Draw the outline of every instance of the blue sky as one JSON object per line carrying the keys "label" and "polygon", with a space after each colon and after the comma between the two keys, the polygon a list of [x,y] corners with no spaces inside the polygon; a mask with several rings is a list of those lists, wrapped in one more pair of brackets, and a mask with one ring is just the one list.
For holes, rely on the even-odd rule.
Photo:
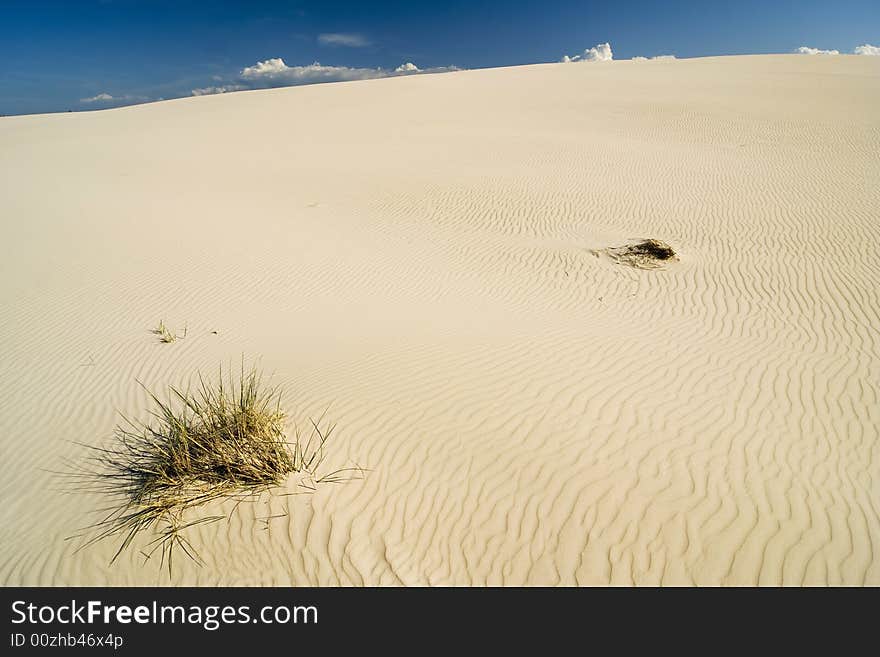
{"label": "blue sky", "polygon": [[[0,115],[90,109],[191,95],[194,89],[212,91],[390,75],[401,63],[412,62],[422,70],[447,67],[475,68],[558,61],[563,54],[577,54],[598,43],[610,41],[616,59],[667,54],[685,57],[731,54],[791,52],[801,45],[847,52],[864,43],[880,45],[880,0],[741,0],[734,2],[706,0],[526,2],[521,0],[470,0],[361,2],[156,0],[0,0]],[[283,60],[257,70],[255,64],[276,58]],[[324,68],[302,68],[318,60]]]}

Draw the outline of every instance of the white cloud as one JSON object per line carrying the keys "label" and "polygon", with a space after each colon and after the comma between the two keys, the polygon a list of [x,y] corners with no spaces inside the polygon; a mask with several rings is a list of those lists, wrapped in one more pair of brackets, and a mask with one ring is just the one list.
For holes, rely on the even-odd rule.
{"label": "white cloud", "polygon": [[580,55],[571,56],[564,55],[561,61],[566,63],[580,61],[610,61],[614,58],[610,44],[606,42],[595,46],[586,50]]}
{"label": "white cloud", "polygon": [[318,62],[305,66],[289,66],[280,58],[272,58],[243,69],[239,77],[251,88],[290,86],[320,82],[366,80],[418,73],[436,73],[460,70],[455,66],[420,69],[409,61],[393,70],[380,68],[357,68],[342,66],[325,66]]}
{"label": "white cloud", "polygon": [[795,51],[800,54],[813,55],[836,55],[840,54],[838,50],[823,50],[810,47],[802,46]]}
{"label": "white cloud", "polygon": [[614,58],[610,44],[606,42],[584,51],[582,59],[586,61],[610,61]]}
{"label": "white cloud", "polygon": [[230,80],[222,84],[192,89],[190,94],[197,96],[226,93],[235,91],[283,87],[326,82],[363,80],[419,74],[451,72],[461,70],[454,66],[421,69],[412,62],[407,62],[394,69],[376,68],[363,68],[340,66],[328,66],[315,62],[306,66],[289,66],[280,58],[271,58],[241,69],[237,80]]}
{"label": "white cloud", "polygon": [[854,49],[854,54],[859,55],[876,56],[880,56],[880,47],[868,44],[864,44],[859,46]]}
{"label": "white cloud", "polygon": [[191,94],[194,96],[220,94],[248,89],[248,87],[244,85],[234,84],[228,84],[230,85],[212,86],[203,88],[199,88],[191,90]]}
{"label": "white cloud", "polygon": [[371,45],[371,42],[362,35],[350,33],[323,33],[318,36],[318,41],[321,45],[332,46],[355,47],[365,47]]}
{"label": "white cloud", "polygon": [[[394,70],[396,74],[407,73],[417,73],[421,74],[434,73],[444,73],[464,70],[454,65],[449,66],[435,67],[420,69],[413,64],[407,63],[401,66]],[[408,68],[411,64],[414,68]]]}
{"label": "white cloud", "polygon": [[119,100],[107,93],[100,93],[92,97],[80,99],[80,102],[85,103],[107,102],[115,100]]}
{"label": "white cloud", "polygon": [[108,93],[100,93],[92,97],[80,99],[80,103],[91,104],[109,104],[116,105],[129,104],[151,100],[149,98],[142,96],[126,95],[118,96],[114,96]]}
{"label": "white cloud", "polygon": [[341,66],[326,66],[316,62],[306,66],[287,66],[282,58],[273,58],[243,69],[240,75],[242,79],[253,83],[264,84],[270,86],[282,86],[317,82],[359,80],[370,79],[387,76],[388,72],[382,69],[356,68]]}
{"label": "white cloud", "polygon": [[640,56],[637,56],[632,58],[633,61],[648,61],[649,59],[653,61],[667,61],[676,60],[676,55],[658,55],[649,58]]}
{"label": "white cloud", "polygon": [[[880,47],[868,44],[864,44],[857,47],[853,50],[853,54],[857,55],[880,56]],[[840,54],[838,50],[825,50],[803,46],[797,49],[796,52],[801,54],[816,55],[838,55]]]}
{"label": "white cloud", "polygon": [[261,61],[254,65],[243,69],[240,74],[242,78],[253,78],[268,77],[284,73],[289,68],[281,58],[273,58],[263,61]]}

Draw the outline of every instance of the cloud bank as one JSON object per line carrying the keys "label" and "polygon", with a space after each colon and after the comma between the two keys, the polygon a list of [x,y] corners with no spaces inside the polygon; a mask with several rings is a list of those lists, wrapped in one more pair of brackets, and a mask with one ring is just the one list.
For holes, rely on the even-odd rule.
{"label": "cloud bank", "polygon": [[107,102],[111,101],[116,100],[111,94],[105,93],[100,93],[92,97],[80,99],[80,103],[86,103]]}
{"label": "cloud bank", "polygon": [[560,61],[567,63],[569,62],[586,61],[610,61],[614,58],[610,44],[606,42],[602,44],[598,44],[594,47],[587,49],[580,55],[569,56],[565,54]]}
{"label": "cloud bank", "polygon": [[380,68],[354,68],[342,66],[326,66],[316,62],[306,66],[289,66],[280,58],[273,58],[243,69],[240,74],[241,79],[252,83],[269,86],[287,86],[317,82],[362,80],[388,76],[388,72]]}
{"label": "cloud bank", "polygon": [[640,56],[633,57],[632,60],[635,61],[667,61],[676,60],[676,55],[658,55],[649,58]]}
{"label": "cloud bank", "polygon": [[324,82],[365,80],[416,74],[448,72],[462,70],[454,66],[421,69],[412,62],[407,62],[394,69],[374,68],[363,68],[340,66],[328,66],[315,62],[306,66],[288,66],[282,58],[272,58],[244,68],[240,71],[238,80],[227,84],[191,89],[191,95],[196,96],[225,93],[233,91],[303,85]]}
{"label": "cloud bank", "polygon": [[355,47],[367,47],[372,43],[362,35],[350,33],[323,33],[318,36],[318,41],[321,45],[332,46]]}
{"label": "cloud bank", "polygon": [[191,95],[195,96],[219,94],[236,91],[246,90],[248,87],[244,85],[234,84],[229,85],[211,86],[203,88],[199,88],[191,90]]}
{"label": "cloud bank", "polygon": [[80,99],[80,103],[89,104],[118,104],[142,102],[149,100],[147,97],[130,95],[114,96],[108,93],[100,93],[94,96]]}
{"label": "cloud bank", "polygon": [[876,56],[880,56],[880,47],[868,44],[864,44],[859,46],[854,49],[853,53],[857,55]]}
{"label": "cloud bank", "polygon": [[836,55],[840,54],[838,50],[823,50],[805,46],[801,46],[795,51],[800,54],[813,55]]}
{"label": "cloud bank", "polygon": [[[837,50],[825,50],[804,46],[800,46],[795,52],[800,54],[815,55],[838,55],[841,53]],[[880,47],[867,44],[859,45],[853,50],[853,54],[857,55],[876,56],[880,56]]]}

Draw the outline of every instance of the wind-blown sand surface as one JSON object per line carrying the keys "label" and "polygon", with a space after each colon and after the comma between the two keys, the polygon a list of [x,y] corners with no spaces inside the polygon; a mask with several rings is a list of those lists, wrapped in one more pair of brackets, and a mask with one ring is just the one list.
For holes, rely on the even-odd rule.
{"label": "wind-blown sand surface", "polygon": [[[202,585],[880,584],[880,57],[753,56],[670,61],[540,65],[200,97],[103,112],[0,118],[0,197],[4,248],[0,268],[0,418],[2,509],[0,582],[9,585]],[[120,412],[143,419],[150,406],[138,379],[155,391],[240,360],[244,354],[282,386],[291,425],[326,412],[338,424],[327,467],[357,463],[371,470],[363,480],[240,506],[224,521],[189,530],[205,564],[176,559],[172,576],[131,549],[110,567],[114,541],[76,551],[82,540],[64,540],[91,521],[106,499],[71,492],[52,470],[67,470],[111,437]],[[670,242],[681,259],[652,272],[626,268],[589,252],[645,236]],[[149,331],[162,319],[188,337],[163,345]]]}

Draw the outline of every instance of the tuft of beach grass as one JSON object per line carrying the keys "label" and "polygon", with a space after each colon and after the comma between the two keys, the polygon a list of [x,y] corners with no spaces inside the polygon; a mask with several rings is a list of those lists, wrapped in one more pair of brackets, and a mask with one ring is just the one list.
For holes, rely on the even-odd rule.
{"label": "tuft of beach grass", "polygon": [[167,560],[170,573],[172,553],[177,547],[196,562],[200,561],[194,548],[182,533],[186,528],[224,518],[217,515],[186,522],[185,511],[216,499],[250,499],[282,483],[290,473],[306,473],[312,483],[336,483],[358,477],[360,468],[345,468],[317,476],[333,426],[324,429],[314,420],[307,438],[297,432],[294,442],[288,442],[285,432],[280,390],[263,386],[261,374],[255,369],[245,371],[243,364],[237,382],[231,375],[211,383],[198,374],[198,385],[185,391],[172,386],[166,401],[149,392],[154,407],[149,422],[140,422],[127,419],[115,430],[115,439],[109,447],[96,448],[88,464],[76,476],[81,478],[83,489],[106,494],[116,501],[103,519],[86,529],[92,535],[86,545],[114,536],[122,536],[121,543],[111,562],[115,561],[142,531],[153,530],[157,534],[146,557],[160,549],[163,563]]}

